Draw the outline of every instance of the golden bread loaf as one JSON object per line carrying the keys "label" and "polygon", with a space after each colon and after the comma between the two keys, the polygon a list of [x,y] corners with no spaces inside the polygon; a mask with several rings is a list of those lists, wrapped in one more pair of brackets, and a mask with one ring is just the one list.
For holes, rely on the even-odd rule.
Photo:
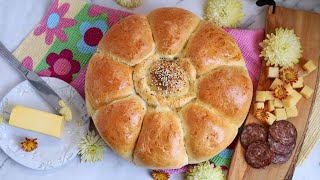
{"label": "golden bread loaf", "polygon": [[87,110],[101,136],[109,146],[123,158],[140,166],[153,169],[179,168],[187,164],[205,161],[216,155],[226,148],[234,139],[249,110],[251,102],[253,87],[241,53],[236,43],[229,34],[213,23],[201,20],[195,15],[189,11],[177,8],[162,8],[152,11],[148,16],[140,15],[132,15],[115,24],[105,35],[100,42],[96,52],[90,60],[86,76],[85,89]]}

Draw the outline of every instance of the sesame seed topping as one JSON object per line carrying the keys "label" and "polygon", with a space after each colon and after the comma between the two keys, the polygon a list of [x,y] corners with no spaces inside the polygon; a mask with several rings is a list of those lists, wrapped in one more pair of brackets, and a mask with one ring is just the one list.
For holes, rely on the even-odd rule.
{"label": "sesame seed topping", "polygon": [[185,86],[187,82],[185,78],[185,74],[183,70],[178,64],[176,61],[161,60],[161,61],[156,62],[151,68],[151,82],[153,86],[156,86],[157,90],[165,94],[169,94],[179,92],[182,90],[183,86]]}

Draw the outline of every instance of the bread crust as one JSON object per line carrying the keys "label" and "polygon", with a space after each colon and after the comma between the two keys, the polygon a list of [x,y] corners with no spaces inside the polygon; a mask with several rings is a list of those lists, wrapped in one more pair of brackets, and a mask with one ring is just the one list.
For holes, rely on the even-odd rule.
{"label": "bread crust", "polygon": [[135,65],[153,54],[155,49],[155,44],[153,40],[152,33],[147,19],[144,15],[140,15],[132,15],[120,21],[111,27],[106,34],[101,40],[98,46],[97,52],[100,52],[106,55],[110,56],[114,59],[131,66]]}
{"label": "bread crust", "polygon": [[93,119],[94,123],[97,128],[98,132],[108,145],[122,157],[128,161],[132,161],[133,153],[135,145],[139,135],[142,124],[143,118],[146,111],[146,103],[138,96],[134,95],[123,99],[112,102],[112,103],[102,107],[93,115]]}
{"label": "bread crust", "polygon": [[96,52],[91,59],[88,66],[85,85],[86,102],[88,113],[92,118],[99,133],[109,146],[122,157],[140,166],[153,169],[164,169],[179,168],[190,163],[197,163],[208,160],[222,151],[233,141],[248,112],[252,97],[252,84],[239,48],[236,43],[229,34],[216,25],[206,21],[201,21],[195,15],[188,11],[176,8],[160,8],[150,13],[147,17],[143,15],[133,15],[125,18],[111,28],[102,39]]}
{"label": "bread crust", "polygon": [[188,38],[195,29],[200,21],[200,19],[194,14],[189,11],[183,9],[177,8],[160,8],[151,12],[148,16],[149,23],[153,33],[154,40],[156,44],[156,49],[157,53],[164,57],[168,57],[171,58],[176,56],[180,53],[187,42]]}

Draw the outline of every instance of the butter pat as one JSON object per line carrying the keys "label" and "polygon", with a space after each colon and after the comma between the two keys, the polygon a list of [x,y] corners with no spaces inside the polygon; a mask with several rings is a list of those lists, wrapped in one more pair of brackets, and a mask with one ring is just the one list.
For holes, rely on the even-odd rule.
{"label": "butter pat", "polygon": [[278,99],[275,99],[274,102],[274,107],[277,108],[282,108],[283,106],[282,101]]}
{"label": "butter pat", "polygon": [[275,100],[275,97],[273,95],[273,91],[265,91],[265,100],[268,100],[266,101],[271,100]]}
{"label": "butter pat", "polygon": [[267,72],[267,77],[270,78],[278,78],[279,76],[279,68],[277,67],[268,67]]}
{"label": "butter pat", "polygon": [[275,109],[274,102],[275,101],[268,101],[268,111],[270,111],[270,112],[274,110]]}
{"label": "butter pat", "polygon": [[71,109],[67,106],[66,105],[64,102],[64,101],[61,100],[57,103],[59,103],[59,105],[61,108],[59,112],[62,116],[63,115],[65,120],[67,121],[71,121],[72,119],[72,113]]}
{"label": "butter pat", "polygon": [[285,109],[281,108],[282,109],[275,109],[274,111],[277,121],[280,120],[286,120],[287,119],[287,115]]}
{"label": "butter pat", "polygon": [[9,124],[16,127],[41,133],[60,138],[63,136],[64,128],[65,120],[64,122],[64,117],[41,111],[21,106],[15,106],[12,111],[10,117]]}
{"label": "butter pat", "polygon": [[285,110],[288,118],[293,117],[297,117],[298,115],[298,110],[296,106],[294,106],[292,107],[286,108]]}
{"label": "butter pat", "polygon": [[309,73],[310,73],[316,69],[318,67],[310,60],[305,64],[304,63],[303,68]]}
{"label": "butter pat", "polygon": [[258,102],[254,104],[254,114],[255,114],[257,109],[261,109],[262,108],[263,110],[264,106],[264,103],[262,102]]}
{"label": "butter pat", "polygon": [[256,91],[256,101],[261,102],[267,101],[266,100],[265,98],[266,94],[265,96],[265,91]]}
{"label": "butter pat", "polygon": [[268,112],[266,113],[269,115],[267,119],[266,118],[266,122],[270,125],[274,124],[273,123],[276,119],[276,118],[272,113]]}
{"label": "butter pat", "polygon": [[310,97],[311,97],[312,93],[313,95],[314,90],[308,86],[306,84],[300,92],[301,95],[307,99]]}
{"label": "butter pat", "polygon": [[279,80],[281,79],[276,78],[272,83],[270,87],[270,90],[274,90],[278,85],[283,85],[283,81]]}
{"label": "butter pat", "polygon": [[292,95],[294,90],[291,85],[292,84],[285,84],[284,87],[286,89],[288,93],[288,95]]}
{"label": "butter pat", "polygon": [[294,89],[298,88],[302,88],[303,86],[303,78],[302,77],[298,77],[298,81],[292,84],[292,86]]}

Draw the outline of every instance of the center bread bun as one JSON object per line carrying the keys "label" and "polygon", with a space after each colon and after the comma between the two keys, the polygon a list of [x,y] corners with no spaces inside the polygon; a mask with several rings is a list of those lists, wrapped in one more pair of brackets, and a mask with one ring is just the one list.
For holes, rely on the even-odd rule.
{"label": "center bread bun", "polygon": [[86,100],[87,108],[100,135],[110,147],[122,157],[140,166],[155,169],[179,168],[187,164],[205,161],[216,155],[226,148],[234,139],[249,110],[251,102],[253,88],[241,53],[237,45],[230,35],[213,23],[201,20],[195,15],[189,11],[177,8],[161,8],[153,11],[147,16],[141,15],[132,15],[125,18],[110,28],[99,44],[96,52],[91,59],[87,71],[85,85]]}

